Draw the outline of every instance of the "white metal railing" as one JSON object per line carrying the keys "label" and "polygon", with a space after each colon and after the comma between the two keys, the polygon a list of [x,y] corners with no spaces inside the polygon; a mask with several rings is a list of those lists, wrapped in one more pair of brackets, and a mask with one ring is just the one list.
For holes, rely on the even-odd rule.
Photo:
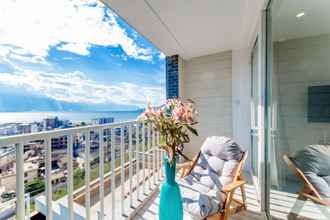
{"label": "white metal railing", "polygon": [[[142,202],[143,198],[147,198],[147,189],[146,184],[148,184],[148,192],[152,191],[162,178],[161,159],[163,152],[158,148],[159,142],[159,134],[153,130],[151,124],[144,125],[137,121],[129,121],[131,122],[115,123],[100,125],[86,126],[28,134],[0,137],[0,148],[11,146],[15,146],[16,150],[16,219],[20,220],[29,219],[30,207],[26,205],[24,182],[24,145],[36,140],[43,141],[45,152],[45,188],[46,218],[52,220],[53,216],[52,203],[53,205],[52,190],[52,138],[67,137],[67,164],[66,168],[67,176],[67,197],[68,201],[67,206],[69,214],[66,218],[74,220],[74,202],[75,197],[74,180],[74,151],[73,147],[77,140],[74,138],[79,134],[83,134],[85,145],[85,155],[84,159],[85,179],[84,193],[85,203],[85,220],[95,219],[95,216],[91,214],[91,185],[97,183],[99,195],[99,200],[98,219],[116,219],[116,214],[115,210],[120,208],[122,216],[129,216],[134,202]],[[99,145],[99,165],[99,177],[95,180],[91,180],[91,169],[90,165],[91,157],[91,133],[98,134]],[[105,196],[105,181],[110,181],[109,185],[111,193]],[[120,194],[116,195],[116,183],[120,175]],[[110,195],[111,207],[105,207],[105,197]],[[104,157],[109,153],[104,151],[110,147],[110,159],[105,161]],[[109,173],[105,173],[105,163],[109,163],[110,167]],[[126,172],[128,171],[128,188],[125,187],[127,177]],[[106,216],[105,210],[110,210],[111,214]],[[117,196],[119,196],[121,202],[118,204]],[[93,138],[98,137],[94,134]],[[135,175],[135,181],[132,180]]]}

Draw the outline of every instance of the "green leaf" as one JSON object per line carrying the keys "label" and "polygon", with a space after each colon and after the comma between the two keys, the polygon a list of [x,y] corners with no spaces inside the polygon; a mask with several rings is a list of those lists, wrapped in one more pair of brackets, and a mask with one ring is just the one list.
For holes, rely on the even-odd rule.
{"label": "green leaf", "polygon": [[187,124],[187,129],[191,132],[197,136],[198,136],[198,133],[196,129],[188,125]]}

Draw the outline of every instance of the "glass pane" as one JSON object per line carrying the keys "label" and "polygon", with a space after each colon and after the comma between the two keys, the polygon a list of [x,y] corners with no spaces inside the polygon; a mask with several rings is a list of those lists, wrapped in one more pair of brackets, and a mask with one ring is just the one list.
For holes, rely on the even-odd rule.
{"label": "glass pane", "polygon": [[252,73],[251,80],[252,78],[251,87],[251,93],[252,99],[251,108],[252,119],[251,121],[252,125],[252,129],[257,128],[258,126],[258,109],[259,99],[259,95],[258,95],[260,90],[259,85],[260,85],[258,66],[259,61],[258,58],[259,51],[258,46],[258,39],[255,44],[255,46],[252,53],[252,68],[251,75]]}
{"label": "glass pane", "polygon": [[[258,113],[260,104],[260,100],[259,93],[260,89],[259,66],[259,51],[258,38],[255,43],[255,45],[252,52],[251,61],[252,66],[251,73],[251,141],[252,151],[251,156],[253,176],[257,177],[258,175],[258,139],[259,141],[258,134],[259,123],[258,118]],[[258,184],[257,181],[256,184]]]}
{"label": "glass pane", "polygon": [[268,64],[271,69],[271,104],[269,142],[270,168],[269,178],[271,183],[270,200],[270,214],[275,217],[283,219],[330,219],[330,190],[330,80],[330,64],[329,60],[330,54],[330,1],[318,0],[311,1],[305,0],[298,0],[282,1],[273,1],[271,8],[271,48],[267,48],[272,59]]}

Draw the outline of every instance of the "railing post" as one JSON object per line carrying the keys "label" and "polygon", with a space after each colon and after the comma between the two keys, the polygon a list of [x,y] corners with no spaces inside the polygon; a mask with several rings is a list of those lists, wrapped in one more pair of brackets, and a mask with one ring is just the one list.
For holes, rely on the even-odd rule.
{"label": "railing post", "polygon": [[128,125],[129,145],[129,176],[129,204],[131,208],[133,206],[132,193],[132,178],[133,172],[132,155],[132,137],[132,125],[130,124]]}
{"label": "railing post", "polygon": [[26,195],[25,193],[25,197],[26,211],[26,216],[25,220],[30,220],[31,217],[30,212],[30,195],[28,192]]}
{"label": "railing post", "polygon": [[19,220],[24,220],[25,214],[25,210],[24,181],[24,144],[20,143],[19,143],[17,144],[16,145],[16,197],[17,201],[16,206],[16,219]]}
{"label": "railing post", "polygon": [[73,148],[74,136],[72,135],[68,135],[67,138],[68,138],[67,157],[68,176],[68,186],[67,184],[68,190],[68,210],[69,214],[68,219],[70,220],[74,220],[73,205]]}
{"label": "railing post", "polygon": [[90,131],[87,131],[85,134],[85,182],[86,186],[85,191],[85,202],[86,216],[86,220],[90,220],[90,181],[90,150],[91,138]]}
{"label": "railing post", "polygon": [[124,201],[125,197],[125,185],[124,181],[125,177],[124,164],[124,152],[125,148],[124,141],[124,128],[125,127],[121,126],[120,131],[120,161],[121,169],[120,167],[121,173],[121,211],[122,217],[125,213]]}
{"label": "railing post", "polygon": [[139,128],[140,124],[138,122],[136,125],[136,132],[135,136],[136,142],[135,150],[136,154],[135,156],[136,160],[136,167],[137,183],[136,188],[137,186],[137,199],[139,202],[140,198],[140,158],[140,153],[139,155],[140,149],[140,136]]}
{"label": "railing post", "polygon": [[164,169],[163,166],[163,165],[164,151],[162,150],[160,151],[161,155],[161,178],[163,178],[164,174],[164,170],[162,169]]}
{"label": "railing post", "polygon": [[116,158],[115,151],[115,140],[116,136],[115,132],[115,128],[111,128],[111,190],[112,204],[111,211],[112,220],[115,220],[115,162]]}
{"label": "railing post", "polygon": [[52,147],[51,138],[47,138],[45,141],[46,148],[45,163],[45,169],[46,193],[46,198],[47,210],[46,219],[48,220],[52,220]]}
{"label": "railing post", "polygon": [[145,168],[145,158],[146,160],[145,153],[146,155],[145,148],[145,124],[143,124],[142,129],[142,166],[143,182],[143,194],[146,194],[145,183],[145,177],[146,179],[145,173],[146,175]]}
{"label": "railing post", "polygon": [[156,162],[156,156],[157,154],[156,149],[155,130],[153,125],[152,128],[152,149],[153,155],[152,153],[153,159],[153,184],[156,185],[156,173],[157,169]]}
{"label": "railing post", "polygon": [[100,197],[100,205],[99,220],[103,220],[104,218],[104,138],[103,133],[104,135],[103,129],[100,129],[99,134],[99,169],[100,185],[100,189],[99,193]]}
{"label": "railing post", "polygon": [[151,183],[152,166],[152,161],[151,154],[152,156],[151,145],[151,124],[148,124],[147,131],[148,132],[147,135],[147,145],[148,151],[147,149],[148,155],[148,163],[147,161],[148,167],[148,182],[149,190],[152,190]]}
{"label": "railing post", "polygon": [[161,172],[162,168],[161,163],[162,158],[161,157],[161,150],[159,144],[160,146],[160,136],[158,131],[156,134],[156,141],[157,149],[158,159],[157,164],[159,165],[157,165],[159,169],[158,172],[158,181],[162,180],[161,179]]}

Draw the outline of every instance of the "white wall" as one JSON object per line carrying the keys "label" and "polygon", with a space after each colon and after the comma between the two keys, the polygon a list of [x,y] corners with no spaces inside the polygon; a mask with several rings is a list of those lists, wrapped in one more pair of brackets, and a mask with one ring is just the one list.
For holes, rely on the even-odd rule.
{"label": "white wall", "polygon": [[214,135],[220,135],[232,137],[233,133],[232,124],[232,53],[228,51],[205,56],[199,57],[188,60],[182,61],[183,67],[180,68],[180,97],[185,99],[189,98],[195,101],[197,109],[199,112],[198,120],[199,124],[196,126],[199,132],[199,136],[192,138],[191,143],[187,145],[185,150],[188,155],[192,156],[197,153],[206,137]]}
{"label": "white wall", "polygon": [[[235,50],[232,51],[232,117],[233,139],[251,154],[251,139],[250,135],[251,125],[251,113],[250,109],[251,89],[251,70],[250,61],[251,51],[250,47],[245,49]],[[249,156],[246,164],[251,164]]]}

